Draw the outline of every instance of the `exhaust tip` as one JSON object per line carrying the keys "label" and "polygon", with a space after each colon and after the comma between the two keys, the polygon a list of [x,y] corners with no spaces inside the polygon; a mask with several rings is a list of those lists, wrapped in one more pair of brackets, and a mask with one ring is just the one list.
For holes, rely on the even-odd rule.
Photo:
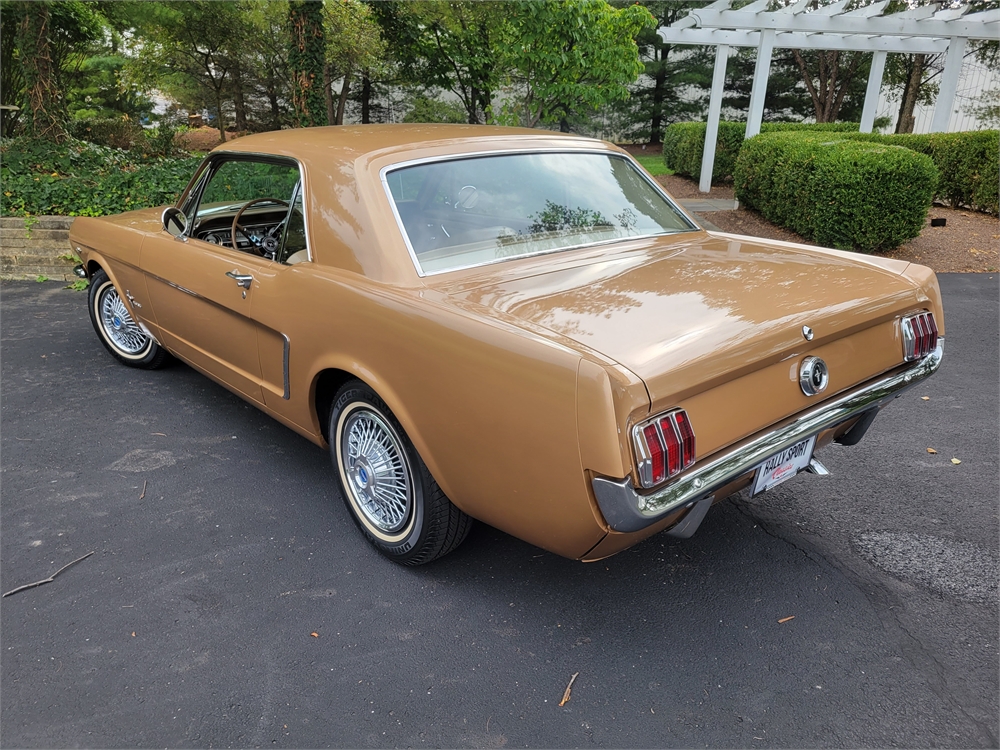
{"label": "exhaust tip", "polygon": [[88,275],[83,265],[79,264],[73,268],[73,273],[77,276],[82,279],[88,278]]}

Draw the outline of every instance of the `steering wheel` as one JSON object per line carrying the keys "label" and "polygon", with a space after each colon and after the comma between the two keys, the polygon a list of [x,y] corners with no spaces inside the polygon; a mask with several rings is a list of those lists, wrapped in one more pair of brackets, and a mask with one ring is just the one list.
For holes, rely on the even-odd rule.
{"label": "steering wheel", "polygon": [[289,203],[279,199],[265,197],[248,201],[239,210],[234,217],[231,230],[231,242],[233,249],[239,251],[236,235],[238,231],[249,241],[254,252],[259,256],[266,257],[269,253],[273,256],[277,251],[279,242],[277,234],[284,222],[280,222],[274,227],[261,239],[255,239],[238,223],[246,210],[255,205],[263,203],[277,204],[289,208]]}

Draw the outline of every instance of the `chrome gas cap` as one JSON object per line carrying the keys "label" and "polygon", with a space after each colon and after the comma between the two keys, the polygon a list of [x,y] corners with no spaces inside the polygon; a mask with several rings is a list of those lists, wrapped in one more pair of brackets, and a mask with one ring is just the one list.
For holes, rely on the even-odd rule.
{"label": "chrome gas cap", "polygon": [[799,382],[801,389],[805,395],[812,396],[822,392],[827,388],[829,380],[829,372],[826,363],[819,357],[812,356],[804,358],[800,367]]}

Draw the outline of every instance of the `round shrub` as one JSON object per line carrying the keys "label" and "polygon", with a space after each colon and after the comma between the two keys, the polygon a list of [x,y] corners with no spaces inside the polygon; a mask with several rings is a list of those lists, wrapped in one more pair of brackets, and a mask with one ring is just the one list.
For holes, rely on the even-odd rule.
{"label": "round shrub", "polygon": [[906,148],[834,138],[813,134],[779,132],[758,135],[743,144],[735,169],[735,189],[737,198],[746,205],[757,210],[772,222],[785,226],[822,245],[870,253],[889,250],[919,235],[923,227],[938,178],[937,170],[929,157]]}

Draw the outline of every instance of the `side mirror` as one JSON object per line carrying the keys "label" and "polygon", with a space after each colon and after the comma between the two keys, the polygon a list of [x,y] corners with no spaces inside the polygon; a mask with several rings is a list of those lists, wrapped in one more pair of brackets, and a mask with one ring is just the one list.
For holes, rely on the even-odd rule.
{"label": "side mirror", "polygon": [[161,219],[164,229],[170,234],[175,237],[183,236],[187,228],[187,217],[179,208],[171,206],[165,209],[162,214]]}

